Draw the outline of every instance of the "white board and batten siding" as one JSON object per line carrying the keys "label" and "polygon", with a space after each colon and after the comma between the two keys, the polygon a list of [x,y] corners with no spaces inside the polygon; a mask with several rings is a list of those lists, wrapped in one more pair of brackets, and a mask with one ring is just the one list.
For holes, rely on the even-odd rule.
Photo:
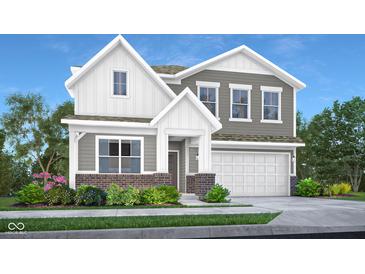
{"label": "white board and batten siding", "polygon": [[[121,45],[117,45],[112,51],[76,82],[72,88],[75,95],[75,114],[80,115],[120,116],[125,117],[137,117],[154,118],[171,100],[168,95],[148,74],[145,70]],[[122,97],[112,96],[113,80],[113,70],[121,70],[127,72],[127,97]]]}
{"label": "white board and batten siding", "polygon": [[179,136],[190,137],[195,135],[200,138],[199,153],[200,160],[199,163],[199,172],[208,171],[211,167],[211,134],[212,126],[205,116],[199,111],[195,105],[191,103],[187,97],[180,100],[157,124],[158,129],[157,148],[159,157],[157,157],[157,169],[162,171],[166,169],[167,159],[163,158],[167,156],[168,146],[167,148],[168,136]]}
{"label": "white board and batten siding", "polygon": [[208,70],[229,71],[250,73],[261,74],[271,75],[274,74],[270,70],[266,68],[261,64],[260,65],[257,61],[241,52],[240,52],[221,60],[220,60],[207,67]]}
{"label": "white board and batten siding", "polygon": [[213,170],[216,174],[216,182],[222,185],[230,190],[232,196],[289,196],[290,177],[289,173],[290,163],[290,153],[250,152],[237,152],[215,151],[212,153],[213,157],[212,162]]}

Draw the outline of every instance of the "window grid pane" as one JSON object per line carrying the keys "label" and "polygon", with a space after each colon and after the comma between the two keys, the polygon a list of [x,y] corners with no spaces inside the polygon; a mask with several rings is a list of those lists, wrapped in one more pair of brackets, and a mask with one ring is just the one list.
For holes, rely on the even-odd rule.
{"label": "window grid pane", "polygon": [[199,87],[199,98],[202,103],[207,107],[214,116],[216,116],[216,93],[217,89],[215,88],[213,88]]}
{"label": "window grid pane", "polygon": [[125,96],[127,92],[127,76],[126,72],[117,72],[115,71],[113,75],[114,80],[113,81],[113,94],[116,95],[121,95]]}
{"label": "window grid pane", "polygon": [[264,92],[264,119],[267,120],[278,120],[279,118],[279,94],[276,92]]}
{"label": "window grid pane", "polygon": [[232,118],[236,118],[247,119],[248,117],[248,91],[246,90],[233,89],[232,92]]}

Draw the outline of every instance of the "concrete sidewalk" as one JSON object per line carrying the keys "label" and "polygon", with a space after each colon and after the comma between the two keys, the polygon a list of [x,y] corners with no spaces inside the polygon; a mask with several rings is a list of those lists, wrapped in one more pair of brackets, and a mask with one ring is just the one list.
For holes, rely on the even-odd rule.
{"label": "concrete sidewalk", "polygon": [[127,209],[107,209],[85,210],[51,210],[17,211],[0,211],[0,219],[17,218],[43,218],[66,217],[113,217],[136,216],[149,216],[178,215],[200,215],[223,214],[237,214],[260,213],[275,213],[280,211],[262,208],[250,207],[201,207],[199,208],[149,208]]}

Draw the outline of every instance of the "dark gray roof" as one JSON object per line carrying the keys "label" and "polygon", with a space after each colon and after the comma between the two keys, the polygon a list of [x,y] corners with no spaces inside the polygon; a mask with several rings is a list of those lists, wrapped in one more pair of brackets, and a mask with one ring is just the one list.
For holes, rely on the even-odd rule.
{"label": "dark gray roof", "polygon": [[151,66],[151,67],[156,73],[169,74],[175,74],[186,69],[187,69],[187,67],[178,65],[158,65],[154,66]]}
{"label": "dark gray roof", "polygon": [[109,121],[128,122],[147,123],[148,123],[153,119],[151,118],[142,118],[122,117],[102,116],[82,115],[69,115],[65,117],[64,118],[64,119],[83,120],[103,121]]}
{"label": "dark gray roof", "polygon": [[239,141],[260,142],[280,142],[299,143],[303,143],[303,142],[299,137],[279,136],[274,136],[254,135],[250,135],[230,134],[213,134],[212,136],[212,140],[223,141]]}

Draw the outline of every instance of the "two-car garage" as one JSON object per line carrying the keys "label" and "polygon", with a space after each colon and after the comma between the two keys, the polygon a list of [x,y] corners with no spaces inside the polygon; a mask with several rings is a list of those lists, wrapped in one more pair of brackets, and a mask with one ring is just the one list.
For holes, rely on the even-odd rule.
{"label": "two-car garage", "polygon": [[230,190],[232,196],[289,196],[290,190],[290,152],[273,152],[229,151],[212,151],[212,164],[213,172],[216,173],[216,183],[223,185]]}

